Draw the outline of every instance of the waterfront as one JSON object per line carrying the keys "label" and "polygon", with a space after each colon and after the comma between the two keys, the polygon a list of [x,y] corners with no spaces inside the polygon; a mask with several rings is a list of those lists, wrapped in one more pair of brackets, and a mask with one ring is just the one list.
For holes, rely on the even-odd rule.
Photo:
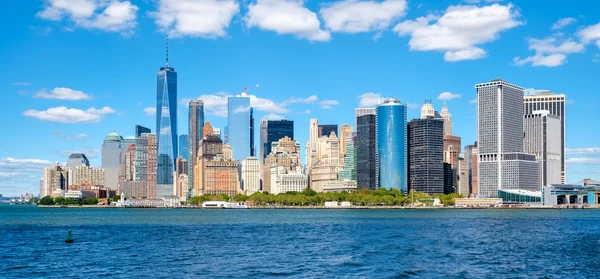
{"label": "waterfront", "polygon": [[[40,208],[29,206],[0,206],[0,252],[0,277],[94,277],[98,276],[127,278],[146,276],[157,278],[167,277],[258,278],[280,277],[321,278],[325,277],[364,278],[595,278],[600,265],[596,259],[600,251],[600,210],[362,210],[231,210]],[[68,229],[73,230],[74,244],[64,244]]]}

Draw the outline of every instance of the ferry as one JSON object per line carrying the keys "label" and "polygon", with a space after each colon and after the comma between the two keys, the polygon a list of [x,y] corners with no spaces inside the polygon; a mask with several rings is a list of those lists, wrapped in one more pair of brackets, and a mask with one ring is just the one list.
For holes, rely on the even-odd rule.
{"label": "ferry", "polygon": [[248,209],[251,207],[242,203],[233,203],[222,201],[207,201],[202,204],[203,209],[204,208],[211,208],[232,209]]}

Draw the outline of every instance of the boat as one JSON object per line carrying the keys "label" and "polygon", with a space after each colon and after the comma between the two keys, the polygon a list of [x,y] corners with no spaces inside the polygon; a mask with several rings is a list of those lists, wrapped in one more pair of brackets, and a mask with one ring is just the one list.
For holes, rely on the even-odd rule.
{"label": "boat", "polygon": [[251,207],[248,205],[246,205],[242,203],[233,203],[222,201],[207,201],[202,204],[203,209],[204,208],[211,208],[232,209],[248,209]]}

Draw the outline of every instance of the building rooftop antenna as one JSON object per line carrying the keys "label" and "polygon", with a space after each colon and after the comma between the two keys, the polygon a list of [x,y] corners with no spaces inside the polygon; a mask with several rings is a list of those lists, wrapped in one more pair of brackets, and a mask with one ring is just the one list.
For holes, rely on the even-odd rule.
{"label": "building rooftop antenna", "polygon": [[168,55],[168,33],[166,36],[166,65],[167,69],[169,67],[168,62],[169,62]]}

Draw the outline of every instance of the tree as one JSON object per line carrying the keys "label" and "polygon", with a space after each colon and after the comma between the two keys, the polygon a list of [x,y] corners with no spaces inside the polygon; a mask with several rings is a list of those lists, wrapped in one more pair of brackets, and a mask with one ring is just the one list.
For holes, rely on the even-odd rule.
{"label": "tree", "polygon": [[54,200],[54,204],[59,205],[64,205],[65,203],[65,198],[63,197],[55,197]]}
{"label": "tree", "polygon": [[318,193],[317,192],[311,189],[307,188],[301,192],[303,195],[308,196],[314,196]]}
{"label": "tree", "polygon": [[54,200],[53,198],[49,196],[46,196],[42,198],[39,202],[40,205],[54,205]]}

